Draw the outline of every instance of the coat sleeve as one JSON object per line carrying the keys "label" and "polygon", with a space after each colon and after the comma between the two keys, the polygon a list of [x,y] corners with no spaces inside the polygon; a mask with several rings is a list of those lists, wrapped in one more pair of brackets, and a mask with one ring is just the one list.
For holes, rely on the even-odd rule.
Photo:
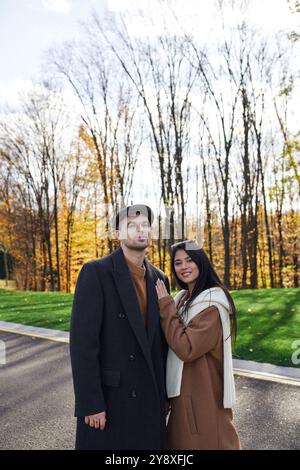
{"label": "coat sleeve", "polygon": [[198,314],[184,327],[180,321],[176,313],[175,303],[172,297],[168,296],[159,300],[161,324],[168,343],[170,347],[183,362],[190,362],[202,356],[214,348],[218,340],[222,334],[222,328],[219,313],[217,307],[213,306],[207,308]]}
{"label": "coat sleeve", "polygon": [[90,263],[86,263],[82,268],[79,274],[76,285],[73,302],[70,330],[70,351],[73,380],[75,399],[75,416],[81,417],[99,413],[106,410],[106,406],[102,389],[101,381],[99,357],[101,352],[100,337],[101,327],[103,315],[103,294],[99,279],[94,266]]}

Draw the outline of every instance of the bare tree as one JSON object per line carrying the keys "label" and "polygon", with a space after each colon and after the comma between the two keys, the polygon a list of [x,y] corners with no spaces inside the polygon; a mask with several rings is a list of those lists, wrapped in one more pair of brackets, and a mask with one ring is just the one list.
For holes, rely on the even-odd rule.
{"label": "bare tree", "polygon": [[182,163],[184,150],[187,150],[190,118],[190,96],[197,74],[187,58],[189,46],[183,37],[169,34],[162,35],[152,40],[148,38],[137,41],[130,36],[123,20],[122,26],[115,24],[111,25],[110,31],[103,28],[98,18],[93,18],[101,34],[106,40],[133,86],[143,105],[148,122],[153,148],[156,156],[161,185],[161,198],[165,207],[169,209],[169,220],[170,232],[169,245],[174,242],[175,234],[174,206],[176,202],[180,216],[180,235],[184,238],[185,230],[185,217],[183,171]]}
{"label": "bare tree", "polygon": [[88,148],[93,150],[97,159],[98,169],[102,190],[106,223],[107,245],[111,252],[113,248],[112,241],[109,235],[109,219],[110,215],[109,206],[115,211],[119,205],[123,205],[130,193],[132,179],[136,163],[137,155],[142,139],[142,125],[140,120],[139,126],[134,127],[133,123],[136,118],[135,110],[138,105],[132,101],[130,90],[123,81],[116,79],[118,73],[109,57],[104,54],[103,43],[95,42],[93,33],[88,26],[86,32],[86,41],[83,45],[66,44],[62,50],[51,50],[49,57],[57,72],[67,80],[80,103],[80,115],[82,122],[82,136]]}
{"label": "bare tree", "polygon": [[[5,122],[0,122],[2,154],[17,176],[20,183],[27,188],[24,195],[22,190],[23,200],[30,209],[30,213],[32,218],[32,208],[38,212],[38,229],[41,236],[41,247],[43,263],[42,286],[43,291],[49,280],[51,290],[60,289],[60,267],[58,221],[58,195],[59,185],[64,173],[63,156],[64,158],[62,141],[64,134],[63,104],[59,94],[52,90],[49,84],[45,83],[23,98],[21,112],[16,114]],[[51,230],[54,225],[54,239],[55,253],[53,250]],[[35,241],[33,240],[35,250]]]}

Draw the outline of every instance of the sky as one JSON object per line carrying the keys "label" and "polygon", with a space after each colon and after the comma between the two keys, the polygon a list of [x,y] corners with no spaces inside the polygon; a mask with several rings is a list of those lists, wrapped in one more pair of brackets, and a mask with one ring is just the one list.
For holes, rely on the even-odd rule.
{"label": "sky", "polygon": [[13,99],[18,89],[25,89],[30,87],[30,81],[41,77],[43,57],[46,50],[56,44],[60,44],[67,40],[77,38],[80,33],[79,21],[88,19],[91,10],[96,9],[101,15],[106,5],[105,0],[0,0],[0,103],[6,99]]}
{"label": "sky", "polygon": [[[42,74],[43,57],[46,50],[51,47],[80,36],[81,32],[79,21],[88,19],[92,10],[96,11],[101,18],[107,11],[124,14],[129,12],[131,16],[130,26],[135,34],[143,34],[144,30],[139,17],[136,13],[141,9],[154,15],[156,24],[158,29],[163,15],[155,0],[0,0],[0,104],[6,102],[14,104],[15,97],[19,89],[30,88],[31,80],[38,79]],[[212,8],[213,0],[166,0],[187,30],[194,30],[195,33],[204,35],[214,28]],[[296,25],[299,15],[292,15],[289,9],[287,0],[252,0],[252,7],[249,12],[249,20],[260,25],[266,31],[273,31],[280,28]],[[230,14],[226,19],[229,24],[231,20]]]}

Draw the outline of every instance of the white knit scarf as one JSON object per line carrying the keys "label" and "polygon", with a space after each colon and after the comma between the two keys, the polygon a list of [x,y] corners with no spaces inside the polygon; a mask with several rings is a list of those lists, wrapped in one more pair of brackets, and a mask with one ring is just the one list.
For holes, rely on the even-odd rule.
{"label": "white knit scarf", "polygon": [[[224,291],[218,287],[214,287],[204,291],[197,296],[189,307],[186,318],[184,322],[185,326],[192,320],[192,318],[205,309],[213,305],[217,307],[219,312],[223,331],[223,381],[224,385],[223,392],[223,404],[224,408],[233,408],[235,401],[235,388],[233,372],[232,355],[230,331],[230,305]],[[169,348],[167,360],[167,394],[169,398],[178,396],[180,395],[183,367],[184,363],[175,353],[171,348]],[[174,297],[176,308],[183,294],[188,291],[182,290]],[[182,306],[178,313],[182,312]]]}

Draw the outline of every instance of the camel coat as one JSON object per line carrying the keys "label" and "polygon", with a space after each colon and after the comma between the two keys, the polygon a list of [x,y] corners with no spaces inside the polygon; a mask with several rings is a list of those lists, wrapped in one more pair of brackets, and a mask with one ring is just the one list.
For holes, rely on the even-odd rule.
{"label": "camel coat", "polygon": [[169,345],[180,359],[184,361],[180,396],[171,398],[171,411],[167,428],[168,448],[176,450],[200,450],[225,449],[236,450],[241,448],[239,438],[232,421],[233,417],[232,410],[223,408],[223,340],[222,325],[217,307],[213,306],[207,308],[194,317],[185,329],[176,313],[175,302],[170,295],[159,300],[161,324]]}

